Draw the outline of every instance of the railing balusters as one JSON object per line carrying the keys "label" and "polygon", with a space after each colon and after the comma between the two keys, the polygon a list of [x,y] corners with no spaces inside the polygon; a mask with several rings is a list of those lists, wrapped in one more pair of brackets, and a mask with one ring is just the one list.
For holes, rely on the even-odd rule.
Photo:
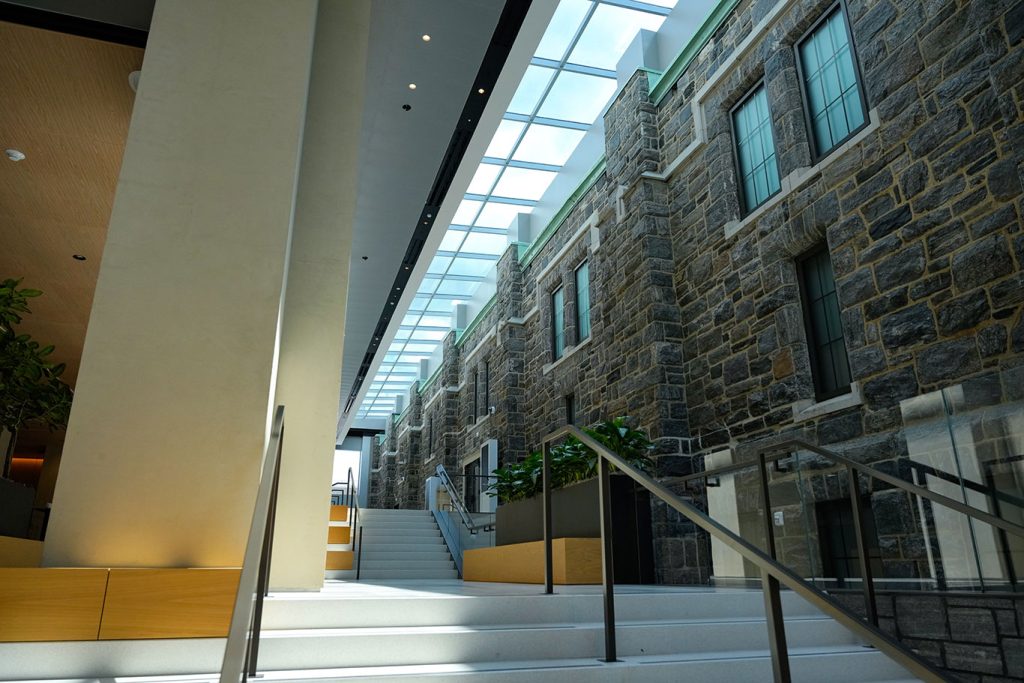
{"label": "railing balusters", "polygon": [[867,618],[872,625],[878,626],[878,619],[876,598],[868,548],[864,530],[864,517],[863,506],[860,498],[858,472],[847,464],[848,486],[852,509],[854,530],[857,547]]}
{"label": "railing balusters", "polygon": [[602,547],[602,566],[605,642],[605,662],[617,662],[616,651],[615,616],[614,603],[614,573],[612,517],[609,466],[604,457],[598,457],[600,528]]}
{"label": "railing balusters", "polygon": [[553,572],[552,539],[551,478],[551,455],[549,442],[545,441],[543,448],[542,484],[543,490],[543,532],[545,563],[545,594],[553,594]]}

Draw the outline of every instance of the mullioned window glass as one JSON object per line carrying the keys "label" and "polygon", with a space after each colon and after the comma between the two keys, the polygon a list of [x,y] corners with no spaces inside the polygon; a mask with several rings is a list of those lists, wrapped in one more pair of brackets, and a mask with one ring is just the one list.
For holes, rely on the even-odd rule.
{"label": "mullioned window glass", "polygon": [[761,84],[733,114],[733,121],[742,189],[742,195],[745,212],[750,212],[780,190],[780,181],[765,87]]}
{"label": "mullioned window glass", "polygon": [[588,262],[584,262],[577,268],[575,277],[576,293],[576,301],[578,341],[582,341],[589,338],[591,332],[590,315],[589,267]]}
{"label": "mullioned window glass", "polygon": [[553,355],[555,359],[561,358],[564,352],[565,344],[564,303],[564,292],[561,287],[553,292],[551,296],[552,308],[552,323]]}
{"label": "mullioned window glass", "polygon": [[851,381],[847,352],[843,334],[833,269],[827,250],[823,249],[804,260],[801,266],[807,325],[808,342],[812,364],[812,373],[818,399],[822,400],[848,392]]}
{"label": "mullioned window glass", "polygon": [[827,19],[800,43],[799,51],[812,133],[819,156],[824,155],[842,142],[865,123],[865,113],[844,13],[838,6]]}

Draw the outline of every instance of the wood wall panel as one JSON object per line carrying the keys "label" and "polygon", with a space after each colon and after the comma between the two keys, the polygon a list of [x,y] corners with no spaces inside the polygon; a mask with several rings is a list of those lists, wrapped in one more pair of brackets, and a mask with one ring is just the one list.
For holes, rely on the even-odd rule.
{"label": "wood wall panel", "polygon": [[328,570],[347,570],[353,568],[353,557],[354,553],[351,551],[327,551],[326,562],[325,568]]}
{"label": "wood wall panel", "polygon": [[95,640],[99,631],[107,580],[108,570],[80,568],[0,568],[0,642]]}
{"label": "wood wall panel", "polygon": [[[464,552],[463,573],[465,581],[474,581],[543,584],[544,580],[544,545],[542,541],[531,542],[468,550]],[[583,538],[557,538],[552,543],[554,583],[561,585],[576,584],[601,584],[601,539]]]}
{"label": "wood wall panel", "polygon": [[328,540],[328,544],[347,544],[351,542],[351,531],[350,527],[329,527]]}
{"label": "wood wall panel", "polygon": [[168,638],[226,637],[229,626],[240,574],[240,569],[111,569],[106,601],[99,636],[100,640]]}
{"label": "wood wall panel", "polygon": [[41,566],[43,542],[39,541],[4,536],[0,536],[0,567],[12,568],[37,567]]}

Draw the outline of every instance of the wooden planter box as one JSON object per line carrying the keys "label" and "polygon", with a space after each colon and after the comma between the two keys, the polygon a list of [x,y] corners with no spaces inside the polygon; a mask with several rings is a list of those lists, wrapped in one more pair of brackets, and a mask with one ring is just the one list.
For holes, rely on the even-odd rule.
{"label": "wooden planter box", "polygon": [[[655,583],[649,493],[624,476],[611,476],[615,579],[617,583]],[[600,538],[598,480],[595,478],[552,491],[552,518],[553,538]],[[496,509],[496,546],[531,542],[543,540],[543,497],[538,495],[532,498],[501,505]]]}

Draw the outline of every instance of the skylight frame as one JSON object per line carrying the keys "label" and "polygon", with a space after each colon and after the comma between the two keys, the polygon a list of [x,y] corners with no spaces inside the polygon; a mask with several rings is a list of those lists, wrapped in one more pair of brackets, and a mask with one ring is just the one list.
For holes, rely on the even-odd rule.
{"label": "skylight frame", "polygon": [[[508,235],[508,229],[479,226],[475,225],[489,202],[522,206],[525,210],[536,206],[537,200],[492,195],[508,167],[559,173],[564,166],[513,159],[523,140],[533,124],[587,132],[594,124],[538,116],[561,73],[566,72],[617,80],[617,74],[614,70],[568,61],[600,6],[607,5],[665,17],[675,7],[647,3],[642,0],[590,0],[586,11],[559,60],[534,56],[530,61],[530,66],[552,69],[552,74],[530,114],[505,112],[501,122],[524,124],[515,137],[514,143],[505,157],[484,156],[480,163],[500,167],[486,194],[464,193],[463,200],[478,201],[472,220],[453,223],[446,228],[446,239],[454,232],[463,233],[456,249],[430,254],[432,262],[439,254],[450,259],[444,272],[428,275],[431,283],[424,292],[423,283],[417,288],[416,299],[426,298],[426,302],[405,312],[405,316],[417,313],[417,322],[412,325],[401,325],[404,334],[408,326],[415,330],[424,316],[437,316],[444,313],[430,308],[435,301],[449,301],[449,318],[452,303],[469,301],[479,284],[487,277],[461,276],[450,273],[451,266],[460,258],[476,258],[497,261],[501,255],[462,251],[470,234]],[[413,355],[420,358],[432,355],[421,351],[407,351],[410,344],[424,344],[410,335],[393,350],[394,342],[385,350],[389,357],[393,354],[396,360],[383,364],[371,383],[377,390],[367,392],[357,410],[357,418],[386,415],[387,405],[394,409],[396,395],[407,393],[415,378],[407,380],[408,374],[395,372],[396,366],[412,364],[401,359]],[[447,288],[445,283],[465,283],[466,294],[438,293],[438,288]],[[392,377],[406,381],[397,392]],[[452,239],[447,239],[448,247],[456,242]]]}

